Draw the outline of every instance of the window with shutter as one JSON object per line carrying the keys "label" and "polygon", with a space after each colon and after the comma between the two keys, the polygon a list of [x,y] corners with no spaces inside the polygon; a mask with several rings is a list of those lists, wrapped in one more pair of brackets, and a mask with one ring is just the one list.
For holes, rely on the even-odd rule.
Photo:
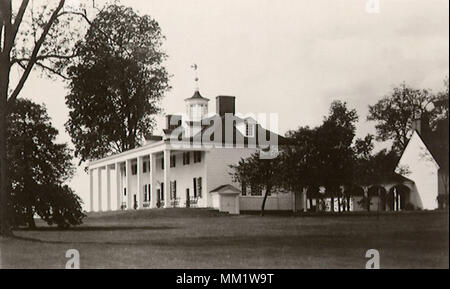
{"label": "window with shutter", "polygon": [[184,152],[183,155],[183,165],[189,165],[190,163],[190,152]]}
{"label": "window with shutter", "polygon": [[177,198],[176,183],[177,185],[176,181],[173,181],[173,198],[176,199]]}
{"label": "window with shutter", "polygon": [[197,185],[196,178],[193,178],[193,192],[194,198],[197,198]]}
{"label": "window with shutter", "polygon": [[197,163],[201,162],[201,151],[195,151],[194,154],[194,163]]}
{"label": "window with shutter", "polygon": [[198,178],[197,179],[198,185],[197,183],[198,191],[198,197],[201,198],[202,196],[202,178],[200,177]]}
{"label": "window with shutter", "polygon": [[175,155],[171,155],[170,158],[170,166],[171,168],[176,166],[176,157]]}

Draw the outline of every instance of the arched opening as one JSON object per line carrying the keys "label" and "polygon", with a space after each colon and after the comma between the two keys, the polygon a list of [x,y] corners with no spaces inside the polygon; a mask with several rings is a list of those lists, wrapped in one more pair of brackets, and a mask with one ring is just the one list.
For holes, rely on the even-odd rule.
{"label": "arched opening", "polygon": [[343,204],[344,211],[358,211],[361,206],[360,205],[361,201],[364,197],[364,192],[363,188],[359,186],[354,185],[345,189],[344,193]]}
{"label": "arched opening", "polygon": [[368,189],[368,193],[367,208],[368,211],[385,211],[386,209],[386,193],[387,193],[385,188],[379,185],[374,185]]}
{"label": "arched opening", "polygon": [[387,205],[390,211],[399,211],[407,209],[411,209],[408,207],[410,207],[409,202],[410,190],[407,186],[400,184],[401,185],[397,185],[390,189],[389,193],[387,196]]}

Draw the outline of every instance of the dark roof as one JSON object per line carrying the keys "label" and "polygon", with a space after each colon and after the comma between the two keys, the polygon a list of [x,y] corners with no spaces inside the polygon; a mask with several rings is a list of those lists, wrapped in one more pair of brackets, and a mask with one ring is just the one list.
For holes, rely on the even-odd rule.
{"label": "dark roof", "polygon": [[373,185],[391,183],[403,184],[406,183],[414,183],[412,180],[394,172],[390,173],[387,173],[374,175],[366,176],[361,176],[359,180],[354,182],[356,183],[354,184],[361,185]]}
{"label": "dark roof", "polygon": [[189,98],[185,99],[186,100],[201,99],[208,101],[210,100],[207,98],[203,98],[205,97],[201,96],[200,92],[197,90],[196,90],[193,96]]}
{"label": "dark roof", "polygon": [[[217,144],[219,140],[212,139],[206,140],[202,137],[206,132],[211,136],[221,135],[222,144],[225,144],[225,137],[226,133],[225,124],[225,116],[220,116],[216,114],[214,116],[204,119],[208,125],[202,125],[201,131],[194,136],[188,138],[184,138],[180,135],[178,139],[185,142],[194,143],[194,140],[200,139],[202,142],[202,144]],[[237,145],[237,140],[243,140],[243,145],[254,144],[259,145],[259,134],[266,134],[266,139],[274,140],[276,139],[278,145],[283,145],[286,143],[286,139],[284,137],[265,129],[258,124],[256,124],[254,137],[247,137],[241,134],[234,124],[233,127],[233,145]],[[244,122],[245,120],[236,116],[236,123],[240,122]],[[221,122],[221,125],[216,125],[216,122]],[[167,129],[166,133],[170,133],[172,131]]]}
{"label": "dark roof", "polygon": [[448,118],[443,120],[439,121],[434,131],[427,132],[422,134],[416,131],[419,136],[426,146],[435,160],[442,169],[448,170],[449,158],[448,159],[449,151],[449,123]]}

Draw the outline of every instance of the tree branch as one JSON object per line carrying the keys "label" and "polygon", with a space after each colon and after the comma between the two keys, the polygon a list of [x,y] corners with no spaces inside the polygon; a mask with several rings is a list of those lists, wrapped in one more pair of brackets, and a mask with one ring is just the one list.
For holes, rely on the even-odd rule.
{"label": "tree branch", "polygon": [[[13,42],[17,35],[19,28],[21,24],[26,10],[29,3],[29,0],[23,0],[20,7],[17,15],[14,21],[13,28],[13,33],[12,38]],[[14,43],[11,43],[11,47],[13,44]]]}
{"label": "tree branch", "polygon": [[[44,55],[42,55],[36,56],[35,60],[37,61],[41,61],[47,59],[53,58],[60,59],[69,59],[73,58],[77,56],[77,54],[67,55],[48,54]],[[32,60],[29,58],[13,58],[11,61],[11,65],[17,64],[23,61],[31,62],[30,61]]]}
{"label": "tree branch", "polygon": [[71,79],[67,76],[66,76],[60,72],[54,69],[39,62],[37,62],[34,64],[44,69],[45,70],[47,70],[52,73],[61,77],[62,78],[66,80],[70,80]]}
{"label": "tree branch", "polygon": [[57,18],[59,13],[64,6],[65,0],[60,0],[60,1],[57,7],[44,27],[43,31],[40,37],[36,43],[27,66],[18,83],[16,87],[11,95],[8,100],[8,103],[11,103],[15,101],[18,95],[22,89],[31,72],[34,65],[37,62],[36,57],[37,57],[41,47],[53,24]]}

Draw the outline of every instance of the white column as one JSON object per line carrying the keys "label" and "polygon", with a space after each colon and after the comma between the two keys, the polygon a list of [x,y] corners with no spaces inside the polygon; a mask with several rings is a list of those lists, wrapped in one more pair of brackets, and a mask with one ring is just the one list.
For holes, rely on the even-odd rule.
{"label": "white column", "polygon": [[102,168],[99,167],[97,170],[98,176],[98,211],[101,212],[102,210],[102,185],[101,174]]}
{"label": "white column", "polygon": [[297,195],[296,197],[297,193],[295,192],[291,192],[292,200],[292,211],[295,213],[297,209],[296,206],[297,208],[296,202],[297,204]]}
{"label": "white column", "polygon": [[121,188],[121,176],[120,163],[116,163],[115,165],[116,175],[116,192],[117,204],[117,208],[115,209],[120,210],[121,208],[122,199],[121,197],[123,193],[123,191]]}
{"label": "white column", "polygon": [[303,211],[306,212],[307,210],[307,188],[304,188],[302,192],[302,201]]}
{"label": "white column", "polygon": [[127,201],[127,208],[128,210],[132,210],[133,208],[133,199],[131,187],[131,176],[132,172],[131,167],[131,159],[127,160],[126,161],[126,183]]}
{"label": "white column", "polygon": [[151,208],[156,208],[157,206],[157,191],[156,172],[156,166],[157,168],[156,161],[156,154],[150,154],[150,184],[151,186],[149,194],[150,194],[151,205]]}
{"label": "white column", "polygon": [[169,209],[170,205],[170,150],[164,150],[164,207]]}
{"label": "white column", "polygon": [[366,198],[365,206],[364,210],[369,211],[370,211],[370,207],[369,192],[368,194],[369,187],[367,186],[363,186],[364,193],[364,197]]}
{"label": "white column", "polygon": [[107,200],[107,211],[111,211],[111,186],[110,169],[111,169],[109,165],[107,165],[106,168],[106,182]]}
{"label": "white column", "polygon": [[94,191],[93,187],[94,187],[93,173],[93,169],[91,169],[89,170],[90,186],[90,212],[93,212],[94,210]]}
{"label": "white column", "polygon": [[142,183],[142,164],[141,157],[137,157],[137,197],[138,209],[143,208],[142,200],[143,200],[142,196],[143,192]]}

